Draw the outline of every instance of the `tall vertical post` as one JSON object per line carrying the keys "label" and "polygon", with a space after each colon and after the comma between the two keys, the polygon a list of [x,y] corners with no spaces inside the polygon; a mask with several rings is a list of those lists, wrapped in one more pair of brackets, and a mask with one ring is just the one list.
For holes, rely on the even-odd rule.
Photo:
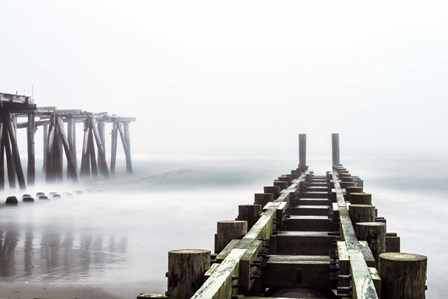
{"label": "tall vertical post", "polygon": [[68,118],[68,124],[67,122],[68,128],[68,133],[67,131],[68,138],[68,142],[71,154],[72,154],[74,165],[75,169],[77,169],[77,161],[76,142],[76,123],[74,118],[73,117],[69,117],[71,118]]}
{"label": "tall vertical post", "polygon": [[28,162],[27,173],[28,185],[34,185],[35,179],[35,117],[34,113],[28,113],[28,117],[27,138]]}
{"label": "tall vertical post", "polygon": [[302,170],[306,169],[306,134],[299,134],[299,168]]}
{"label": "tall vertical post", "polygon": [[115,173],[116,161],[117,146],[118,132],[118,123],[116,122],[114,122],[111,134],[111,162],[110,171],[112,174]]}
{"label": "tall vertical post", "polygon": [[9,187],[13,190],[16,186],[16,173],[15,162],[12,156],[11,148],[8,131],[6,122],[9,120],[5,119],[4,120],[3,139],[5,150],[7,166],[7,170]]}
{"label": "tall vertical post", "polygon": [[17,142],[16,134],[14,130],[13,122],[11,120],[11,115],[9,114],[7,118],[6,124],[9,135],[9,136],[11,143],[12,158],[15,164],[16,169],[16,173],[20,189],[25,189],[26,185],[22,168],[19,150]]}
{"label": "tall vertical post", "polygon": [[54,116],[51,116],[50,123],[47,135],[48,136],[46,145],[45,149],[46,155],[46,164],[45,168],[46,172],[46,182],[50,182],[54,181],[56,177],[55,172],[55,166],[54,162],[55,158],[55,145],[54,147],[55,139],[55,129],[56,131]]}
{"label": "tall vertical post", "polygon": [[340,159],[339,140],[339,134],[337,133],[332,133],[332,160],[333,166],[341,165],[340,164]]}
{"label": "tall vertical post", "polygon": [[5,150],[4,141],[5,143],[3,136],[5,135],[3,134],[4,126],[1,118],[0,121],[0,190],[3,190],[5,186],[5,173],[4,171],[5,167],[4,160]]}
{"label": "tall vertical post", "polygon": [[46,171],[47,164],[48,146],[48,125],[43,125],[43,171]]}
{"label": "tall vertical post", "polygon": [[127,146],[125,155],[126,157],[126,167],[128,172],[131,173],[133,172],[132,162],[131,155],[130,135],[129,128],[129,124],[128,122],[124,122],[123,124],[124,130],[124,134]]}
{"label": "tall vertical post", "polygon": [[83,144],[82,155],[81,166],[81,170],[80,172],[81,176],[89,176],[90,174],[90,161],[88,141],[89,141],[89,136],[90,118],[87,118],[84,123],[84,129]]}

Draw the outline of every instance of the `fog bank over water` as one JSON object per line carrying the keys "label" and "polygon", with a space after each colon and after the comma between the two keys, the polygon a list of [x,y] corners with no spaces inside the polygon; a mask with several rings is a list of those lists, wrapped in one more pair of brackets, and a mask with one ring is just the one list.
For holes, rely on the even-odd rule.
{"label": "fog bank over water", "polygon": [[[213,239],[217,221],[236,218],[237,204],[253,203],[253,193],[262,192],[263,186],[272,184],[274,178],[289,171],[297,165],[294,159],[192,159],[177,159],[135,160],[135,173],[131,176],[120,174],[108,180],[89,180],[76,185],[71,184],[39,185],[28,192],[88,190],[84,195],[66,196],[46,202],[39,201],[31,205],[21,205],[16,208],[0,208],[0,263],[2,287],[3,292],[21,285],[53,287],[93,287],[100,288],[120,298],[132,298],[140,292],[147,291],[163,292],[166,288],[167,252],[172,249],[185,248],[201,248],[213,250]],[[446,234],[448,223],[444,214],[447,204],[448,193],[444,184],[432,182],[431,176],[419,181],[418,175],[432,168],[434,177],[440,181],[447,176],[442,168],[431,167],[441,161],[423,160],[416,163],[411,156],[401,161],[377,156],[373,159],[352,157],[343,161],[353,174],[361,176],[365,182],[365,191],[373,194],[373,202],[379,211],[379,215],[387,218],[388,231],[398,233],[401,238],[402,251],[428,255],[428,285],[427,298],[444,298],[444,274],[447,264],[444,250],[448,245]],[[321,173],[330,169],[328,159],[315,159],[308,160],[311,168]],[[415,188],[416,181],[421,183],[420,188]]]}

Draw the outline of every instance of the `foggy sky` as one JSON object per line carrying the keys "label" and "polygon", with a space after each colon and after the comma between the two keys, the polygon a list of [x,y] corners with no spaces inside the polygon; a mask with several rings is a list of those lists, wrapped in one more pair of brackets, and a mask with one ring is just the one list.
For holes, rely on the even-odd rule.
{"label": "foggy sky", "polygon": [[133,153],[189,155],[269,155],[296,156],[298,132],[308,133],[309,154],[330,152],[330,132],[341,132],[341,154],[386,152],[397,153],[442,153],[448,149],[446,127],[448,84],[448,5],[443,1],[394,1],[369,3],[356,1],[126,1],[14,1],[0,1],[0,92],[30,94],[33,83],[36,103],[41,106],[54,106],[137,117],[137,122],[131,125]]}

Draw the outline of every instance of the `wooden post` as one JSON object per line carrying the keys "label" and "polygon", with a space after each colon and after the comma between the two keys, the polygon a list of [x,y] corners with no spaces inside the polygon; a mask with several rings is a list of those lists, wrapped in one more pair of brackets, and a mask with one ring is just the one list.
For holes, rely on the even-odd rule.
{"label": "wooden post", "polygon": [[346,192],[345,197],[346,201],[349,201],[350,199],[350,194],[354,192],[363,192],[363,188],[362,187],[354,186],[346,186],[345,189]]}
{"label": "wooden post", "polygon": [[167,294],[168,298],[184,299],[191,298],[194,294],[201,286],[204,281],[204,275],[210,266],[211,253],[207,250],[195,249],[183,249],[179,250],[171,250],[168,254],[168,283]]}
{"label": "wooden post", "polygon": [[357,236],[359,240],[365,240],[368,244],[371,251],[376,261],[378,262],[379,255],[384,252],[386,252],[386,224],[381,222],[358,222],[355,227],[355,231]]}
{"label": "wooden post", "polygon": [[68,117],[68,123],[67,135],[69,147],[73,158],[74,166],[75,164],[75,169],[77,169],[77,158],[76,139],[76,123],[74,118],[70,117],[69,119]]}
{"label": "wooden post", "polygon": [[81,166],[81,170],[80,172],[81,176],[89,176],[90,174],[90,166],[89,145],[89,134],[90,128],[89,130],[90,124],[90,118],[88,118],[84,123],[84,127],[83,146],[82,153]]}
{"label": "wooden post", "polygon": [[46,149],[47,154],[46,157],[46,182],[50,182],[55,180],[55,167],[54,163],[55,149],[54,142],[55,144],[55,129],[56,131],[55,125],[54,116],[51,116],[50,123],[47,136],[48,136],[47,144]]}
{"label": "wooden post", "polygon": [[77,181],[77,174],[76,165],[71,152],[70,146],[65,133],[64,126],[64,125],[60,117],[57,117],[57,122],[58,130],[60,134],[60,138],[66,155],[67,161],[67,170],[68,178],[69,176],[72,180]]}
{"label": "wooden post", "polygon": [[111,134],[112,134],[111,139],[111,164],[110,169],[111,173],[115,173],[116,161],[117,146],[118,132],[118,123],[116,122],[114,122]]}
{"label": "wooden post", "polygon": [[125,151],[126,163],[127,172],[132,173],[133,171],[131,155],[130,136],[129,128],[129,124],[128,122],[124,122],[123,124],[124,130],[124,135],[126,142],[127,146]]}
{"label": "wooden post", "polygon": [[46,171],[48,154],[48,125],[44,124],[46,125],[43,125],[43,171]]}
{"label": "wooden post", "polygon": [[10,116],[9,114],[7,120],[6,124],[9,135],[9,136],[11,143],[11,147],[13,158],[15,165],[17,177],[20,189],[25,189],[26,185],[23,171],[21,163],[20,155],[19,151],[16,137],[14,129],[11,121],[10,120]]}
{"label": "wooden post", "polygon": [[351,219],[353,225],[354,227],[356,223],[361,222],[374,222],[375,218],[375,207],[371,205],[353,204],[349,206],[349,215]]}
{"label": "wooden post", "polygon": [[[106,158],[105,149],[102,143],[101,135],[98,131],[97,125],[96,127],[92,118],[92,123],[91,127],[94,135],[98,150],[98,164],[101,174],[107,177],[109,174]],[[103,130],[103,134],[104,136],[104,132]]]}
{"label": "wooden post", "polygon": [[28,113],[28,117],[27,138],[27,146],[28,160],[27,173],[28,185],[30,186],[34,185],[35,181],[35,126],[35,117],[34,113]]}
{"label": "wooden post", "polygon": [[409,253],[404,253],[388,252],[379,255],[379,271],[382,281],[382,298],[393,299],[399,299],[403,298],[410,299],[420,299],[425,298],[425,292],[427,265],[427,258],[426,256]]}
{"label": "wooden post", "polygon": [[247,221],[247,230],[250,230],[252,227],[258,220],[262,211],[262,209],[261,205],[255,204],[246,204],[244,205],[239,205],[238,208],[238,212],[239,210],[238,216],[236,220],[242,220]]}
{"label": "wooden post", "polygon": [[362,204],[371,205],[372,203],[372,196],[370,193],[358,192],[351,192],[348,198],[350,203],[353,204]]}
{"label": "wooden post", "polygon": [[97,122],[97,125],[99,136],[101,140],[101,142],[104,148],[106,148],[105,130],[105,122],[101,120]]}
{"label": "wooden post", "polygon": [[4,157],[5,153],[4,138],[4,132],[3,134],[4,128],[3,121],[4,120],[0,119],[0,190],[4,190],[5,184],[5,161]]}
{"label": "wooden post", "polygon": [[306,169],[306,134],[299,134],[299,168],[302,170]]}
{"label": "wooden post", "polygon": [[7,166],[7,170],[9,187],[13,190],[16,186],[16,171],[14,159],[12,158],[11,147],[9,138],[9,134],[7,128],[6,119],[4,119],[3,139],[5,150]]}
{"label": "wooden post", "polygon": [[255,193],[255,196],[254,203],[260,205],[262,209],[268,202],[272,202],[274,199],[274,194],[270,193]]}
{"label": "wooden post", "polygon": [[[57,181],[62,181],[63,177],[63,151],[61,137],[60,132],[56,125],[55,125],[54,148],[54,156],[55,176]],[[57,118],[55,115],[55,119]]]}
{"label": "wooden post", "polygon": [[88,150],[90,158],[90,164],[92,171],[92,175],[94,176],[98,176],[98,171],[96,159],[96,155],[95,151],[94,140],[93,135],[92,128],[90,125],[89,129],[88,142]]}
{"label": "wooden post", "polygon": [[217,233],[215,247],[215,253],[221,252],[224,248],[231,240],[235,239],[239,239],[243,237],[247,232],[247,221],[231,220],[226,221],[221,221],[217,222]]}
{"label": "wooden post", "polygon": [[333,133],[332,136],[332,158],[333,166],[340,165],[340,159],[339,140],[339,134],[337,133]]}

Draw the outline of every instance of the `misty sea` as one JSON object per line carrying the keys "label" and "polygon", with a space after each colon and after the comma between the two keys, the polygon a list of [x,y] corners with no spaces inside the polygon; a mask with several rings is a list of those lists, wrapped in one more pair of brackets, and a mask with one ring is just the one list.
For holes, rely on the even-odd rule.
{"label": "misty sea", "polygon": [[[40,183],[26,192],[34,196],[37,191],[49,192],[53,191],[63,194],[62,198],[11,207],[0,207],[0,299],[4,288],[12,285],[65,286],[91,286],[100,288],[119,298],[135,298],[139,292],[162,292],[166,291],[167,252],[172,249],[189,248],[200,248],[212,250],[217,221],[236,218],[238,204],[253,203],[253,193],[260,192],[279,175],[289,173],[298,163],[293,159],[201,158],[180,159],[140,157],[134,161],[134,175],[120,173],[109,179],[90,179],[75,185],[70,183],[48,185]],[[444,274],[448,268],[448,216],[448,175],[446,171],[447,159],[442,157],[392,156],[371,155],[363,158],[347,157],[343,162],[350,171],[364,180],[365,192],[373,193],[373,203],[387,220],[388,232],[397,232],[401,239],[401,251],[428,255],[428,284],[427,298],[444,298],[446,278]],[[331,161],[309,156],[308,162],[317,175],[330,169]],[[21,192],[4,191],[1,195],[2,203],[7,195],[21,196]],[[82,190],[84,194],[73,194],[77,190]]]}

